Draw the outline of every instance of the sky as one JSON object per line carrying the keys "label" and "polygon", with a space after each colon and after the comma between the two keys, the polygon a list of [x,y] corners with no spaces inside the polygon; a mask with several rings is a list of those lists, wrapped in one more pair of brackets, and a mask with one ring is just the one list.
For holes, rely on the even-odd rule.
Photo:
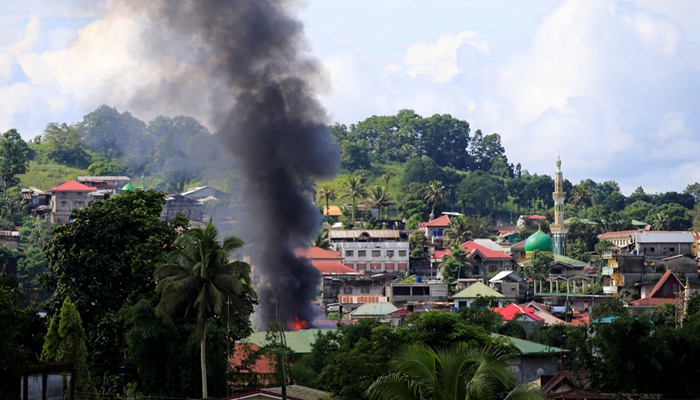
{"label": "sky", "polygon": [[[615,180],[627,196],[640,185],[649,193],[684,190],[688,184],[700,181],[700,35],[700,1],[539,0],[533,3],[514,0],[473,1],[469,0],[310,0],[294,3],[293,12],[305,26],[308,53],[322,63],[327,84],[319,98],[329,113],[329,122],[352,124],[374,115],[393,115],[402,109],[412,109],[420,115],[448,114],[469,122],[472,130],[500,134],[509,159],[531,173],[554,175],[557,154],[561,157],[564,176],[575,184],[588,177],[598,182]],[[117,2],[106,0],[20,0],[0,2],[0,131],[16,128],[26,140],[41,134],[48,122],[76,122],[103,103],[147,121],[156,115],[190,114],[206,123],[206,116],[195,109],[174,109],[170,102],[134,109],[133,93],[157,79],[165,67],[142,55],[137,19],[120,12]]]}

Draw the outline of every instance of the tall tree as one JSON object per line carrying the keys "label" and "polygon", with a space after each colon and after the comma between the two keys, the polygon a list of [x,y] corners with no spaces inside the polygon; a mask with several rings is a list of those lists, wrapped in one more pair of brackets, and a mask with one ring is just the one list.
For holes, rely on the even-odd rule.
{"label": "tall tree", "polygon": [[49,123],[45,129],[42,143],[47,149],[47,156],[55,162],[79,168],[86,168],[91,163],[91,157],[87,152],[82,142],[76,125]]}
{"label": "tall tree", "polygon": [[494,399],[499,398],[501,393],[507,392],[506,399],[544,399],[543,395],[528,384],[516,386],[516,380],[508,367],[509,353],[503,349],[495,347],[476,348],[461,343],[451,349],[434,350],[424,345],[415,344],[407,347],[391,362],[392,373],[378,378],[364,393],[370,400],[449,400]]}
{"label": "tall tree", "polygon": [[363,199],[367,194],[365,179],[363,175],[357,175],[355,176],[349,176],[343,184],[344,193],[343,198],[352,200],[351,218],[354,223],[355,220],[356,199]]}
{"label": "tall tree", "polygon": [[[374,186],[370,188],[369,193],[367,198],[370,204],[377,207],[379,212],[379,217],[381,217],[381,212],[382,208],[387,207],[393,203],[391,196],[386,187],[378,186]],[[387,219],[388,217],[388,210],[387,212]]]}
{"label": "tall tree", "polygon": [[4,184],[4,190],[7,191],[7,188],[17,185],[18,182],[17,175],[25,173],[29,165],[29,158],[30,150],[27,144],[21,137],[15,128],[4,133],[0,138],[0,171]]}
{"label": "tall tree", "polygon": [[209,316],[217,316],[228,319],[234,316],[245,321],[252,312],[256,297],[251,285],[249,264],[241,261],[232,261],[235,252],[243,246],[242,240],[234,236],[226,237],[220,240],[218,231],[210,219],[206,227],[188,230],[176,239],[174,251],[169,254],[167,263],[156,270],[155,275],[158,282],[157,290],[162,296],[156,308],[157,313],[170,316],[182,311],[195,310],[200,344],[200,355],[202,382],[202,398],[208,398],[206,359],[206,324]]}
{"label": "tall tree", "polygon": [[424,197],[426,201],[431,207],[431,217],[434,217],[435,209],[440,206],[444,203],[445,192],[445,188],[441,181],[434,180],[429,183],[425,189],[425,193]]}
{"label": "tall tree", "polygon": [[49,362],[54,361],[71,363],[75,372],[75,390],[80,398],[97,398],[97,393],[92,383],[87,363],[87,349],[81,316],[70,297],[66,297],[60,311],[60,316],[52,318],[46,337],[41,356],[42,361]]}
{"label": "tall tree", "polygon": [[330,201],[336,200],[338,195],[337,192],[330,182],[323,184],[319,189],[317,193],[318,197],[323,198],[325,202],[325,206],[326,206],[324,215],[329,215],[329,205]]}
{"label": "tall tree", "polygon": [[586,184],[582,182],[577,185],[573,187],[569,202],[577,209],[589,207],[593,204],[592,196]]}
{"label": "tall tree", "polygon": [[[50,316],[57,315],[65,298],[70,296],[81,315],[85,330],[90,361],[104,365],[118,365],[123,362],[125,326],[120,316],[123,308],[128,307],[145,298],[151,300],[155,297],[155,283],[152,276],[155,269],[166,261],[167,253],[177,235],[176,228],[186,227],[186,220],[181,218],[171,221],[162,221],[160,217],[165,194],[151,190],[126,192],[103,201],[95,201],[91,207],[74,211],[71,215],[73,222],[56,226],[44,250],[49,267],[44,281],[47,291],[54,292],[46,303],[46,310]],[[95,366],[100,374],[100,366]]]}
{"label": "tall tree", "polygon": [[473,227],[468,217],[463,215],[461,215],[450,219],[450,223],[448,228],[445,232],[445,234],[448,238],[450,242],[458,245],[468,241],[472,239],[473,235]]}

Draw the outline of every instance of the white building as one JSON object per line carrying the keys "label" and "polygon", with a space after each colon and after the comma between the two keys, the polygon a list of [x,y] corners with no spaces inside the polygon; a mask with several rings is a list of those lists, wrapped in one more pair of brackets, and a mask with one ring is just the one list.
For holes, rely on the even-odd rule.
{"label": "white building", "polygon": [[338,251],[344,259],[344,265],[362,273],[375,273],[382,272],[399,273],[408,270],[409,260],[409,242],[401,240],[399,230],[330,230],[329,235],[331,246]]}

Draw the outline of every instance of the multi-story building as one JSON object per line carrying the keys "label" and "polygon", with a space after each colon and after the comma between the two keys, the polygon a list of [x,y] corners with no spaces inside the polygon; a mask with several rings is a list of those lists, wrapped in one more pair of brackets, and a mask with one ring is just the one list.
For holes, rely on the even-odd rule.
{"label": "multi-story building", "polygon": [[119,193],[123,187],[131,181],[130,177],[124,176],[78,176],[77,181],[82,184],[87,186],[94,187],[100,190],[110,190],[116,193]]}
{"label": "multi-story building", "polygon": [[49,191],[52,195],[50,203],[51,209],[51,222],[56,224],[68,222],[71,212],[75,209],[81,209],[89,206],[91,200],[88,194],[97,190],[97,188],[84,185],[75,181],[71,180],[53,188]]}
{"label": "multi-story building", "polygon": [[344,260],[345,265],[361,273],[370,274],[384,272],[398,274],[408,270],[409,262],[409,243],[402,239],[399,230],[330,230],[329,235],[331,245],[334,249],[339,251]]}

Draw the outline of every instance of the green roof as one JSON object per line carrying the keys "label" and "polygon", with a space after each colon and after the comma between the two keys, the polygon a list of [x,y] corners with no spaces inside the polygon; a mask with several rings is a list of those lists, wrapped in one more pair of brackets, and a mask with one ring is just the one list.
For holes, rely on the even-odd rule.
{"label": "green roof", "polygon": [[121,190],[126,191],[133,191],[135,190],[133,186],[129,183],[128,183],[122,187]]}
{"label": "green roof", "polygon": [[[326,332],[333,329],[304,329],[296,331],[285,331],[285,339],[288,347],[296,354],[305,354],[310,353],[312,349],[312,345],[315,341],[318,334],[322,332]],[[248,338],[244,340],[262,347],[266,346],[268,343],[266,338],[267,332],[263,331],[261,332],[253,332]]]}
{"label": "green roof", "polygon": [[502,335],[494,333],[491,333],[490,336],[494,338],[506,338],[519,350],[522,355],[550,355],[559,354],[562,352],[569,352],[569,350],[559,348],[545,345],[534,342],[512,337]]}
{"label": "green roof", "polygon": [[350,313],[354,317],[364,317],[385,316],[399,309],[391,303],[387,302],[377,302],[375,303],[365,303]]}
{"label": "green roof", "polygon": [[[590,265],[589,263],[579,260],[574,259],[570,257],[565,256],[561,255],[553,254],[552,255],[554,259],[554,262],[557,262],[573,266]],[[531,262],[531,260],[527,260],[519,264],[522,265],[529,265]]]}
{"label": "green roof", "polygon": [[453,299],[468,299],[480,297],[491,297],[504,298],[504,295],[498,292],[481,282],[476,282],[458,293],[452,296]]}
{"label": "green roof", "polygon": [[633,219],[632,218],[631,224],[635,226],[644,226],[649,225],[646,222]]}
{"label": "green roof", "polygon": [[526,239],[524,248],[526,252],[535,251],[535,250],[544,251],[552,251],[553,247],[553,242],[551,238],[545,233],[540,229],[531,235]]}
{"label": "green roof", "polygon": [[589,225],[598,225],[598,223],[594,221],[587,219],[583,219],[576,217],[571,217],[573,218],[568,218],[563,221],[565,225],[569,225],[573,222],[578,222]]}

